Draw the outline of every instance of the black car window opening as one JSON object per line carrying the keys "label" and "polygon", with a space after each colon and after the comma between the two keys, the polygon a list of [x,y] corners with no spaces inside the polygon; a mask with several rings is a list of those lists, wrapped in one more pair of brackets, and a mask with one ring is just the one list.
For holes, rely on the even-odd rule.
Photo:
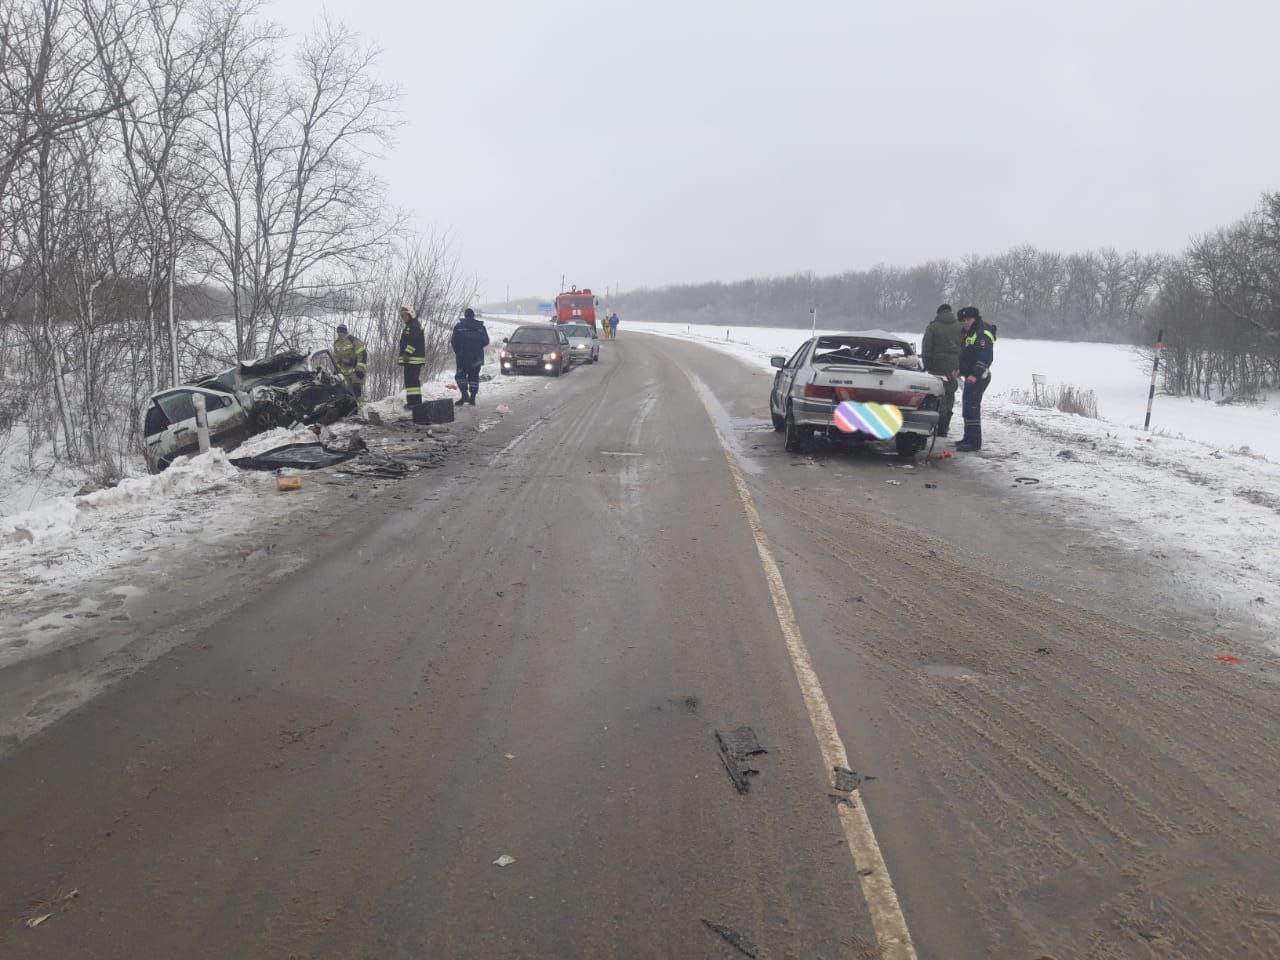
{"label": "black car window opening", "polygon": [[552,344],[560,342],[556,331],[532,328],[534,329],[522,329],[515,331],[509,339],[509,343],[518,344],[522,343],[535,344]]}
{"label": "black car window opening", "polygon": [[147,412],[144,425],[144,435],[149,436],[155,435],[161,433],[169,424],[168,420],[160,406],[153,402]]}

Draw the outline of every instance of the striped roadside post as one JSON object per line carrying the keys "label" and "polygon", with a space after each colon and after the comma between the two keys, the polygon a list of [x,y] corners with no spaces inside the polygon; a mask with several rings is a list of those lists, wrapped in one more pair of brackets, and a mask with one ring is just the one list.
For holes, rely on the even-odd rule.
{"label": "striped roadside post", "polygon": [[1158,334],[1155,350],[1153,366],[1150,384],[1148,401],[1144,425],[1144,431],[1149,429],[1161,353],[1164,347],[1163,342],[1163,330],[1161,329]]}

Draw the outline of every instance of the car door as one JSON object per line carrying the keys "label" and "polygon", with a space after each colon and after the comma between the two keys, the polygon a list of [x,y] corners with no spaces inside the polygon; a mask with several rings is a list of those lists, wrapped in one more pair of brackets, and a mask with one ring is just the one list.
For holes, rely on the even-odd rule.
{"label": "car door", "polygon": [[558,351],[562,370],[568,370],[571,366],[571,345],[566,334],[562,329],[557,329],[558,343]]}
{"label": "car door", "polygon": [[773,410],[780,414],[785,414],[788,401],[797,375],[807,360],[812,343],[807,342],[802,344],[775,376],[773,395],[774,399]]}

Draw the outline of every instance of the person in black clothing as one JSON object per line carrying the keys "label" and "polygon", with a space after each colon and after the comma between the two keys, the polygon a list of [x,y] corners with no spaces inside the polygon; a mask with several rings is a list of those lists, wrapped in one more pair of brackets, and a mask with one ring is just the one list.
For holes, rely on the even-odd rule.
{"label": "person in black clothing", "polygon": [[397,362],[403,369],[407,408],[422,404],[421,374],[426,361],[425,334],[412,307],[405,305],[400,309],[400,317],[404,324],[399,343]]}
{"label": "person in black clothing", "polygon": [[479,378],[484,358],[484,349],[490,342],[489,335],[482,321],[476,318],[473,309],[467,308],[462,319],[455,325],[451,338],[451,345],[456,358],[455,378],[461,397],[454,403],[458,406],[468,403],[475,406],[479,383]]}
{"label": "person in black clothing", "polygon": [[970,306],[961,309],[957,316],[964,330],[958,372],[964,383],[962,410],[964,425],[964,436],[954,449],[963,452],[978,451],[982,446],[981,409],[982,399],[990,383],[990,367],[993,361],[993,348],[996,337],[996,327],[984,323],[977,308]]}

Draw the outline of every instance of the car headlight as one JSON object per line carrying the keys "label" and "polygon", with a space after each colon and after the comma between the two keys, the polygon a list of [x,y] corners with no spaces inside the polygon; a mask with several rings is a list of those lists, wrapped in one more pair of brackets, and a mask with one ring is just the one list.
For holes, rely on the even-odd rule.
{"label": "car headlight", "polygon": [[553,360],[557,359],[557,355],[554,351],[543,355],[543,360]]}
{"label": "car headlight", "polygon": [[574,349],[579,349],[577,350],[585,349],[585,345],[583,344],[576,344],[575,346],[574,344]]}

